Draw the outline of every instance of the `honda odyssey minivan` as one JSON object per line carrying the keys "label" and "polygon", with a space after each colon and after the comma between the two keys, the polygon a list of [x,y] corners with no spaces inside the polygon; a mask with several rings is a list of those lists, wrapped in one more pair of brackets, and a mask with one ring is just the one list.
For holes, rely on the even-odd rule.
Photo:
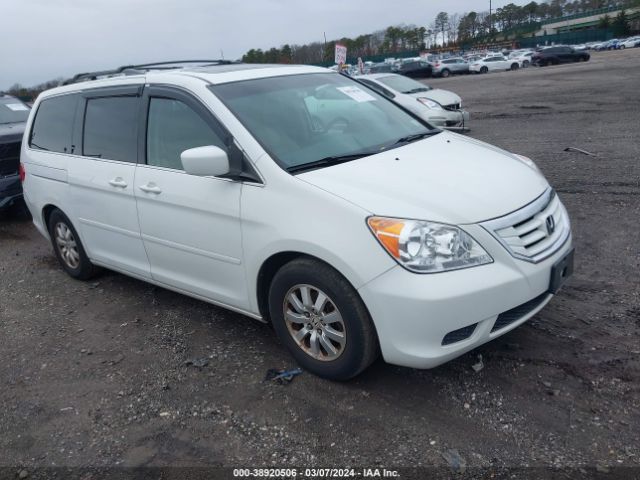
{"label": "honda odyssey minivan", "polygon": [[354,79],[319,67],[228,64],[206,64],[143,65],[76,77],[72,83],[43,93],[36,101],[27,124],[21,154],[24,195],[37,229],[50,240],[63,269],[74,278],[85,280],[104,267],[271,323],[281,341],[304,368],[326,378],[349,379],[364,370],[380,354],[389,363],[417,368],[437,366],[517,327],[545,306],[572,272],[573,254],[569,217],[560,199],[531,160],[472,139],[435,128]]}

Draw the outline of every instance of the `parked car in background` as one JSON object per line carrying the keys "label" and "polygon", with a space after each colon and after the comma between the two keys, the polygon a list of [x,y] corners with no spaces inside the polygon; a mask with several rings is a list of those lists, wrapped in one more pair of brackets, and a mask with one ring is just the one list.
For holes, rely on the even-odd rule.
{"label": "parked car in background", "polygon": [[[346,380],[362,372],[381,354],[388,363],[417,368],[433,368],[521,326],[551,301],[573,270],[573,248],[569,217],[560,199],[532,160],[457,134],[436,129],[382,95],[349,77],[319,67],[232,64],[208,65],[155,70],[151,64],[111,71],[116,78],[75,77],[75,82],[40,94],[33,107],[22,144],[23,186],[36,229],[50,241],[60,265],[73,279],[88,280],[101,266],[220,306],[271,324],[282,343],[305,370],[327,378]],[[316,108],[321,109],[329,124],[308,121]]]}
{"label": "parked car in background", "polygon": [[590,54],[585,51],[575,51],[572,47],[566,46],[556,46],[543,48],[533,54],[531,61],[533,65],[542,66],[555,65],[563,63],[567,63],[583,61],[588,61],[590,58]]}
{"label": "parked car in background", "polygon": [[518,70],[521,65],[519,61],[515,59],[508,59],[501,55],[492,55],[477,60],[470,64],[469,71],[476,73],[485,73],[497,71]]}
{"label": "parked car in background", "polygon": [[603,42],[593,47],[593,49],[598,51],[611,50],[615,50],[619,49],[619,45],[620,41],[619,39],[612,39],[605,42]]}
{"label": "parked car in background", "polygon": [[469,113],[462,109],[462,99],[454,93],[446,90],[436,89],[412,79],[397,74],[373,74],[360,77],[357,79],[379,93],[389,98],[422,118],[432,125],[438,127],[453,130],[468,130],[469,118]]}
{"label": "parked car in background", "polygon": [[640,47],[640,37],[630,37],[620,43],[620,49],[622,49]]}
{"label": "parked car in background", "polygon": [[412,78],[427,78],[432,76],[433,72],[433,68],[431,64],[423,60],[419,60],[417,61],[413,60],[411,61],[403,62],[400,66],[397,72],[402,75]]}
{"label": "parked car in background", "polygon": [[462,74],[469,73],[469,63],[460,57],[453,57],[442,60],[435,60],[432,64],[432,75],[435,76],[448,77],[452,74]]}
{"label": "parked car in background", "polygon": [[515,52],[511,55],[508,59],[517,61],[522,68],[526,68],[531,65],[531,61],[534,51],[526,50],[528,51],[523,51]]}
{"label": "parked car in background", "polygon": [[24,210],[22,186],[20,180],[20,149],[25,126],[30,110],[28,106],[18,99],[0,92],[0,213]]}
{"label": "parked car in background", "polygon": [[374,73],[390,73],[394,71],[395,69],[393,65],[389,63],[377,63],[372,65],[369,69],[369,73],[373,74]]}

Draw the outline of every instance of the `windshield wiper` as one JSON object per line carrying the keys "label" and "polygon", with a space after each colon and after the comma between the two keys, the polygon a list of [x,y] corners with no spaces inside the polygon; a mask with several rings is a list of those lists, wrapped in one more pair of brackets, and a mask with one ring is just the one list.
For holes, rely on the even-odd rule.
{"label": "windshield wiper", "polygon": [[370,151],[334,156],[330,156],[308,163],[287,167],[286,170],[291,173],[295,173],[344,163],[361,158],[379,153],[381,150],[377,151]]}
{"label": "windshield wiper", "polygon": [[434,129],[429,131],[402,137],[395,142],[392,146],[395,146],[400,144],[409,143],[422,139],[429,136],[434,135],[442,131],[438,129]]}

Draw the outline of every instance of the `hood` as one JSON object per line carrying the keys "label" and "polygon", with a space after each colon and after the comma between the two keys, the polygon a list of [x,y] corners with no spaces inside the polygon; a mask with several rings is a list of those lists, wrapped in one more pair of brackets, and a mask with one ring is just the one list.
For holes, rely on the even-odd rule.
{"label": "hood", "polygon": [[22,140],[23,135],[25,128],[26,123],[22,122],[23,123],[0,124],[0,144],[19,142]]}
{"label": "hood", "polygon": [[409,95],[415,98],[427,98],[436,102],[444,106],[454,104],[461,104],[461,98],[454,93],[449,91],[438,89],[434,89],[424,92],[420,92]]}
{"label": "hood", "polygon": [[504,215],[520,208],[541,195],[549,185],[543,176],[510,153],[482,142],[449,132],[442,132],[432,137],[392,150],[350,162],[299,174],[298,178],[345,199],[376,215],[427,220],[456,224],[476,223]]}

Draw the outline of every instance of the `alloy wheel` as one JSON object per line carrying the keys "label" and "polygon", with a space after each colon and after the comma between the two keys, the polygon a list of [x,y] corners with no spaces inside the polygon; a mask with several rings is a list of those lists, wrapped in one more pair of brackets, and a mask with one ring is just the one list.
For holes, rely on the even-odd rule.
{"label": "alloy wheel", "polygon": [[299,284],[292,287],[287,293],[284,299],[283,306],[284,317],[288,332],[300,349],[313,358],[322,361],[332,361],[338,358],[345,351],[347,335],[344,321],[340,312],[331,298],[323,291],[311,285],[305,284]]}
{"label": "alloy wheel", "polygon": [[61,256],[66,265],[72,269],[77,269],[80,264],[80,256],[75,238],[70,228],[64,222],[58,222],[55,226],[55,241]]}

